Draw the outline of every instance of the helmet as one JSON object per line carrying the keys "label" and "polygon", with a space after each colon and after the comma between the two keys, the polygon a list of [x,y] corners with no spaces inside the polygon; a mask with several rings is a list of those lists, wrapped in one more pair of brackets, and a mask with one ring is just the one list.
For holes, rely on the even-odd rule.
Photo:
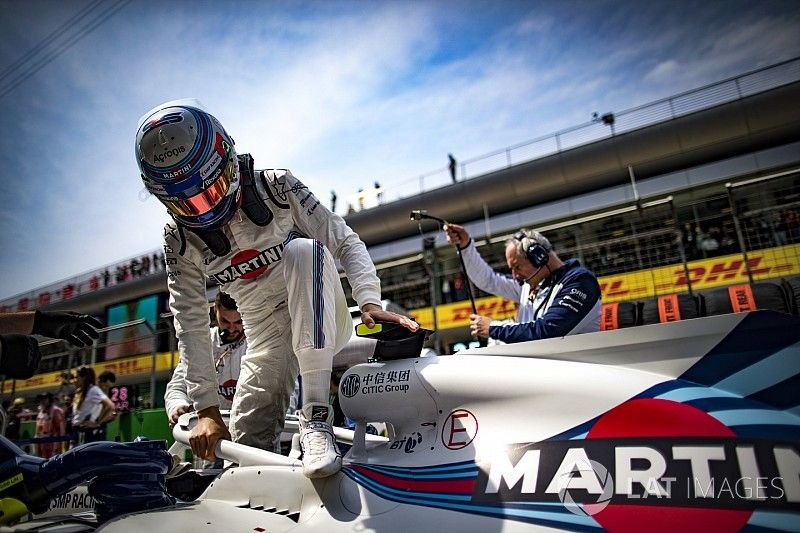
{"label": "helmet", "polygon": [[212,230],[224,225],[238,208],[240,196],[238,161],[233,142],[217,119],[203,110],[196,101],[183,100],[164,103],[140,118],[136,139],[136,157],[145,187],[163,203],[175,220],[189,228]]}

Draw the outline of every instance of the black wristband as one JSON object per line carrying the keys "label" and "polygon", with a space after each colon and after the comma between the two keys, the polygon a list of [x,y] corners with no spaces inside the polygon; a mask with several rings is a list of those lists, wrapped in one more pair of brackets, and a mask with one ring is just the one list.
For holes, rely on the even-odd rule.
{"label": "black wristband", "polygon": [[459,252],[465,249],[469,246],[472,241],[472,238],[470,237],[467,242],[463,247],[461,247],[457,245],[456,246]]}

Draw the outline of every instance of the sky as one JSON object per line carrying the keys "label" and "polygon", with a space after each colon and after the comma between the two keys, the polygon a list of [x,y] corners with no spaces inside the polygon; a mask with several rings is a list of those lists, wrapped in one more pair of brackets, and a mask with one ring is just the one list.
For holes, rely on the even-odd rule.
{"label": "sky", "polygon": [[158,249],[166,213],[160,202],[144,193],[133,151],[138,117],[160,103],[177,98],[197,98],[233,135],[238,153],[253,153],[257,168],[288,168],[326,203],[335,189],[340,213],[359,191],[379,181],[390,198],[418,191],[420,175],[445,173],[448,152],[461,161],[589,121],[593,112],[620,111],[800,55],[800,5],[796,0],[722,1],[502,1],[329,1],[7,0],[0,2],[0,166],[4,169],[0,190],[0,299]]}

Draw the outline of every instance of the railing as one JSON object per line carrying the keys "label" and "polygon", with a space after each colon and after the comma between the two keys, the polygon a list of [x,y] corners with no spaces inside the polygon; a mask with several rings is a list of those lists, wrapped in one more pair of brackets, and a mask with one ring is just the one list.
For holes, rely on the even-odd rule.
{"label": "railing", "polygon": [[[488,173],[583,145],[617,134],[630,131],[729,102],[800,80],[800,57],[798,57],[637,107],[597,117],[593,120],[579,125],[465,160],[460,161],[458,180],[463,181]],[[394,182],[392,186],[383,190],[384,202],[391,202],[452,183],[448,167],[442,167],[405,180]]]}
{"label": "railing", "polygon": [[[601,279],[605,303],[634,298],[653,298],[660,295],[714,288],[720,284],[747,283],[800,275],[800,169],[795,168],[762,176],[737,180],[728,186],[718,183],[679,196],[615,207],[579,218],[538,222],[535,227],[549,238],[562,258],[577,258]],[[420,254],[376,265],[382,284],[382,294],[414,313],[431,306],[430,275]],[[438,304],[456,303],[467,299],[461,265],[452,248],[446,245],[436,249],[439,283],[434,296]],[[508,272],[504,241],[512,237],[517,228],[486,238],[476,232],[476,244],[483,258],[497,271]],[[490,294],[474,288],[475,298],[482,298]]]}
{"label": "railing", "polygon": [[[159,248],[150,252],[141,254],[126,260],[112,263],[75,276],[69,277],[53,283],[18,294],[0,301],[0,312],[27,311],[96,291],[135,279],[152,275],[164,271],[163,254]],[[148,261],[142,261],[146,257]]]}

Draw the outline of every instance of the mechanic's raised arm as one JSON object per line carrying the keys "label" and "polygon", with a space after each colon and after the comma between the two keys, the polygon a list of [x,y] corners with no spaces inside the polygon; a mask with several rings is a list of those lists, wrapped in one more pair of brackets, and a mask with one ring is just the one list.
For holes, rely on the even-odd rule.
{"label": "mechanic's raised arm", "polygon": [[463,259],[467,275],[474,285],[485,292],[506,298],[518,303],[521,293],[521,285],[510,276],[498,273],[482,258],[475,245],[474,241],[464,227],[456,224],[449,223],[443,228],[449,242],[458,248]]}

